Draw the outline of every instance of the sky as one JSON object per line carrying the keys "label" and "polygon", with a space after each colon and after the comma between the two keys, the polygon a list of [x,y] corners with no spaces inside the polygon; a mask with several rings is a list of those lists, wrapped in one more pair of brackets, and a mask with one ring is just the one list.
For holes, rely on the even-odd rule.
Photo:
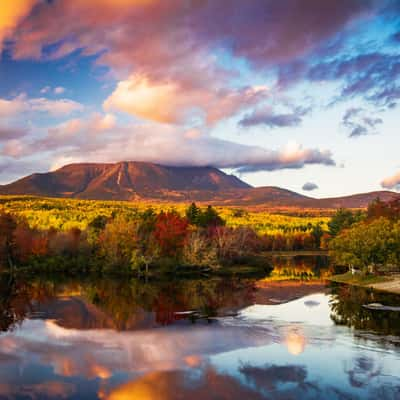
{"label": "sky", "polygon": [[175,166],[213,166],[234,174],[254,186],[279,186],[315,197],[329,197],[376,190],[400,190],[400,107],[400,0],[34,0],[0,0],[0,183],[4,184],[33,172],[46,172],[74,162],[146,161]]}

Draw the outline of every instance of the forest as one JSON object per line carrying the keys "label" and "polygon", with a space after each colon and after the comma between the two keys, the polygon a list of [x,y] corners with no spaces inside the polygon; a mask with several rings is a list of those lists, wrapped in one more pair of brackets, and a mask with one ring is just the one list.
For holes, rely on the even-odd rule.
{"label": "forest", "polygon": [[156,204],[41,198],[16,196],[0,198],[0,269],[17,269],[30,271],[63,272],[93,272],[144,275],[166,273],[174,274],[237,271],[237,266],[251,266],[262,271],[270,269],[266,255],[272,252],[314,250],[328,250],[335,264],[349,268],[354,267],[373,272],[397,270],[400,260],[400,201],[385,203],[377,199],[365,210],[351,210],[339,209],[330,217],[305,217],[271,214],[264,211],[252,211],[236,208],[189,205]]}
{"label": "forest", "polygon": [[268,268],[263,252],[289,250],[316,250],[325,244],[328,217],[299,217],[251,211],[242,209],[191,205],[180,205],[74,200],[66,199],[49,199],[20,196],[16,197],[1,197],[0,202],[0,264],[3,269],[9,268],[30,270],[75,272],[86,271],[144,274],[157,270],[179,272],[229,269],[236,265],[251,265],[263,269]]}

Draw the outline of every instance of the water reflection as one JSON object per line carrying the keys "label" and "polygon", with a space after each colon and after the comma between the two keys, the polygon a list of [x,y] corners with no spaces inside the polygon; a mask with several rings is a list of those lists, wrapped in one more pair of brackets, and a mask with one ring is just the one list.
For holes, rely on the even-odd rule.
{"label": "water reflection", "polygon": [[331,319],[338,325],[344,325],[356,329],[358,334],[369,332],[387,336],[396,336],[393,338],[400,336],[400,313],[391,311],[379,311],[366,309],[363,305],[374,303],[379,303],[390,306],[396,305],[400,304],[400,296],[370,290],[370,289],[356,287],[345,285],[332,285],[331,312]]}
{"label": "water reflection", "polygon": [[273,256],[272,258],[273,270],[270,275],[269,280],[298,280],[302,281],[315,280],[322,280],[331,274],[330,267],[328,256]]}
{"label": "water reflection", "polygon": [[296,356],[296,355],[300,355],[304,351],[306,344],[306,339],[304,334],[302,331],[301,327],[293,327],[293,326],[289,328],[285,338],[285,342],[287,346],[289,353]]}
{"label": "water reflection", "polygon": [[393,344],[400,335],[400,313],[382,313],[363,309],[364,302],[398,303],[398,298],[346,287],[324,288],[321,277],[325,272],[305,281],[281,279],[277,284],[275,278],[258,281],[251,279],[211,279],[145,283],[132,280],[94,279],[51,279],[39,278],[28,280],[0,276],[0,316],[2,332],[0,336],[0,399],[179,399],[372,399],[400,399],[400,348]]}

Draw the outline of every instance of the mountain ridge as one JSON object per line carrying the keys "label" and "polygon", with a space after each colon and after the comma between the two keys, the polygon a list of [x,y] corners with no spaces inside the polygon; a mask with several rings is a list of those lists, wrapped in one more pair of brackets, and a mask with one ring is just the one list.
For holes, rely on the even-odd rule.
{"label": "mountain ridge", "polygon": [[215,205],[283,207],[318,208],[365,208],[370,202],[379,197],[384,201],[388,201],[400,198],[400,193],[385,191],[378,191],[338,197],[317,199],[275,186],[253,187],[233,175],[229,175],[213,167],[195,167],[167,166],[154,163],[131,161],[125,161],[116,163],[86,163],[68,164],[54,171],[43,173],[35,173],[6,185],[0,185],[0,195],[30,195],[52,197],[106,200],[146,200],[180,202],[188,202],[192,201],[205,202]]}

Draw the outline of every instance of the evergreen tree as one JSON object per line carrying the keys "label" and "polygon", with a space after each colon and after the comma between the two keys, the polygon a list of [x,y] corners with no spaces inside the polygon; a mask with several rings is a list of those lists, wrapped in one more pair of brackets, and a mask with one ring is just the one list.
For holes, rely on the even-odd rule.
{"label": "evergreen tree", "polygon": [[201,210],[197,207],[195,203],[194,202],[187,208],[186,213],[186,217],[190,224],[193,225],[198,225],[199,221],[200,213],[201,215]]}
{"label": "evergreen tree", "polygon": [[204,212],[202,212],[199,218],[199,225],[203,227],[217,226],[221,226],[225,225],[225,221],[221,218],[216,210],[210,205],[209,205]]}
{"label": "evergreen tree", "polygon": [[352,211],[345,209],[338,209],[335,215],[331,219],[328,223],[329,233],[332,237],[336,236],[344,229],[350,228],[354,223],[359,222],[362,218],[362,213],[353,213]]}

